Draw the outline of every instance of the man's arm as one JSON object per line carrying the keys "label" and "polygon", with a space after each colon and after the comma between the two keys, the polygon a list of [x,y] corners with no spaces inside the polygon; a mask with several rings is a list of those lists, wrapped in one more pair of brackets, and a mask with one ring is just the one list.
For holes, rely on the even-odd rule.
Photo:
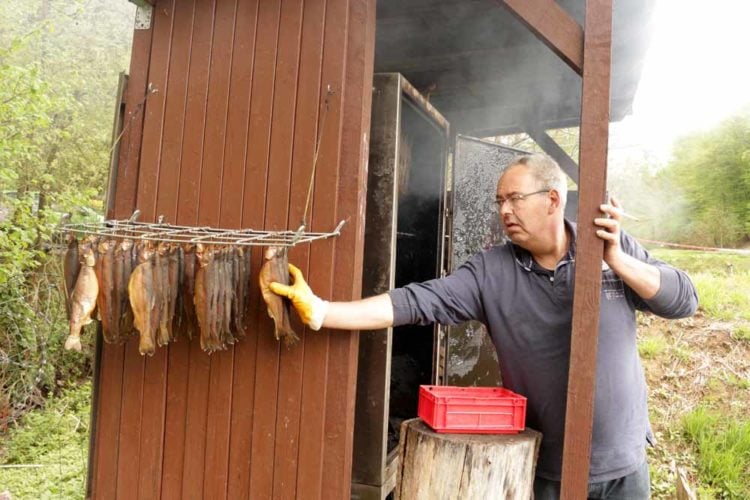
{"label": "man's arm", "polygon": [[[602,205],[601,210],[611,218],[597,218],[593,222],[602,229],[597,230],[597,235],[605,241],[604,260],[610,267],[639,298],[642,305],[637,307],[667,318],[678,318],[691,316],[698,308],[697,292],[693,283],[685,273],[651,257],[632,237],[621,233],[619,204],[613,199],[612,205]],[[627,251],[622,248],[623,243],[627,245]]]}
{"label": "man's arm", "polygon": [[659,290],[661,285],[661,277],[659,269],[655,266],[639,260],[623,251],[621,247],[620,218],[619,203],[613,199],[612,204],[601,205],[601,211],[610,216],[609,218],[596,218],[593,223],[603,229],[597,230],[597,235],[605,241],[604,260],[609,266],[637,295],[646,300],[653,298]]}
{"label": "man's arm", "polygon": [[305,281],[301,271],[293,265],[289,263],[289,270],[293,280],[292,284],[288,286],[277,283],[271,283],[270,287],[273,292],[290,299],[304,323],[314,330],[318,330],[322,327],[349,330],[370,330],[390,327],[393,323],[393,308],[391,300],[387,293],[368,298],[349,302],[326,302],[315,295]]}
{"label": "man's arm", "polygon": [[393,325],[393,306],[389,295],[385,293],[380,295],[349,302],[330,302],[321,326],[328,328],[351,330],[371,330],[389,327]]}

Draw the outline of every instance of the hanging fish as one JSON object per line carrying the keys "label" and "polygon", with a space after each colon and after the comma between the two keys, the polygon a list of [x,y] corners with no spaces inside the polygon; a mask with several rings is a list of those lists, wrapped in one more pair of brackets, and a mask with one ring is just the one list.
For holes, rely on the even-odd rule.
{"label": "hanging fish", "polygon": [[237,339],[244,337],[244,317],[246,297],[247,281],[244,269],[245,259],[245,250],[241,248],[233,248],[232,268],[234,295],[232,317],[234,332],[234,337]]}
{"label": "hanging fish", "polygon": [[183,248],[183,261],[182,270],[183,274],[181,286],[181,295],[183,298],[182,302],[184,309],[184,317],[185,331],[188,337],[191,339],[197,328],[196,306],[194,299],[195,295],[195,282],[197,262],[196,249],[194,245],[188,245]]}
{"label": "hanging fish", "polygon": [[[115,251],[115,294],[117,302],[115,317],[119,323],[119,335],[118,342],[125,342],[134,332],[133,317],[133,313],[128,296],[128,286],[137,257],[133,240],[129,239],[124,239],[117,247]],[[136,254],[136,259],[132,258]]]}
{"label": "hanging fish", "polygon": [[91,316],[96,306],[96,302],[99,291],[99,287],[94,269],[96,261],[94,251],[91,243],[82,246],[79,251],[81,267],[71,295],[71,307],[69,324],[70,332],[65,343],[65,350],[81,351],[80,333],[83,326],[92,322]]}
{"label": "hanging fish", "polygon": [[77,239],[72,234],[68,234],[66,238],[68,242],[68,246],[63,263],[64,287],[66,312],[68,320],[70,320],[71,308],[71,298],[81,266],[79,259],[79,245]]}
{"label": "hanging fish", "polygon": [[177,334],[181,329],[185,314],[183,296],[181,292],[184,278],[184,252],[182,246],[178,244],[173,244],[169,264],[169,280],[172,297],[172,314],[171,327],[172,341],[176,340]]}
{"label": "hanging fish", "polygon": [[114,343],[119,337],[119,318],[115,319],[113,307],[114,309],[114,250],[116,245],[115,241],[106,239],[100,239],[97,248],[97,261],[95,267],[95,271],[99,286],[99,293],[96,301],[102,325],[103,338],[108,343]]}
{"label": "hanging fish", "polygon": [[213,342],[211,338],[214,327],[215,310],[212,306],[212,297],[215,295],[214,290],[215,286],[211,274],[213,266],[211,265],[214,258],[212,249],[199,243],[196,248],[196,254],[198,261],[195,278],[194,304],[200,332],[200,339],[201,347],[204,351],[213,352]]}
{"label": "hanging fish", "polygon": [[229,345],[234,344],[235,339],[232,333],[232,313],[234,297],[234,279],[232,271],[233,261],[236,255],[233,247],[225,247],[224,258],[222,269],[223,275],[222,285],[223,287],[223,300],[222,333],[221,342],[224,349]]}
{"label": "hanging fish", "polygon": [[275,329],[274,333],[277,340],[284,339],[286,345],[291,345],[299,340],[290,323],[290,312],[288,299],[280,297],[272,292],[269,287],[270,283],[275,282],[288,285],[289,281],[288,261],[286,247],[268,247],[264,254],[264,263],[260,271],[259,283],[269,316],[274,320]]}
{"label": "hanging fish", "polygon": [[158,246],[155,256],[154,287],[154,292],[157,303],[158,324],[157,345],[162,346],[167,345],[172,337],[171,332],[171,323],[172,317],[170,316],[171,290],[169,283],[169,255],[170,245],[162,241]]}
{"label": "hanging fish", "polygon": [[156,308],[156,298],[154,292],[154,261],[153,256],[154,252],[149,242],[144,242],[139,245],[138,254],[138,264],[133,271],[128,284],[128,293],[134,317],[134,326],[140,332],[139,351],[142,355],[153,355],[155,348],[155,337],[158,324],[158,318]]}

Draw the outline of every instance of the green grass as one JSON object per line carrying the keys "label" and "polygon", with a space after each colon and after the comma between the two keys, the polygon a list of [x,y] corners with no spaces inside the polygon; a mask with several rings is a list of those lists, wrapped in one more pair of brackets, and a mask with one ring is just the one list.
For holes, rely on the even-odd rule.
{"label": "green grass", "polygon": [[707,316],[722,320],[741,320],[750,321],[750,273],[744,273],[740,275],[724,276],[713,273],[706,273],[702,272],[693,275],[692,277],[698,292],[700,307]]}
{"label": "green grass", "polygon": [[732,273],[737,274],[750,273],[750,254],[739,254],[720,252],[706,252],[690,250],[684,250],[660,248],[649,249],[652,256],[669,263],[691,274],[702,272],[711,272],[728,275]]}
{"label": "green grass", "polygon": [[667,339],[662,336],[652,336],[643,338],[638,341],[638,348],[641,358],[651,359],[655,358],[662,354],[668,347]]}
{"label": "green grass", "polygon": [[0,467],[0,491],[9,490],[13,499],[62,498],[83,498],[85,493],[85,483],[88,452],[89,423],[91,407],[91,387],[89,382],[66,390],[59,397],[47,399],[45,408],[32,411],[25,415],[18,424],[2,437],[2,447],[0,451],[0,465],[35,465],[22,468]]}
{"label": "green grass", "polygon": [[682,422],[683,430],[687,439],[697,451],[697,466],[701,481],[708,484],[710,488],[718,492],[720,497],[729,498],[750,498],[750,421],[736,420],[729,416],[716,414],[704,407],[699,407],[684,417]]}
{"label": "green grass", "polygon": [[[695,284],[698,291],[700,307],[706,316],[720,320],[739,320],[750,321],[750,255],[712,252],[705,252],[657,248],[650,251],[653,256],[689,273]],[[749,338],[750,332],[746,332]]]}
{"label": "green grass", "polygon": [[750,341],[750,325],[739,325],[734,331],[734,337],[739,340],[746,341]]}

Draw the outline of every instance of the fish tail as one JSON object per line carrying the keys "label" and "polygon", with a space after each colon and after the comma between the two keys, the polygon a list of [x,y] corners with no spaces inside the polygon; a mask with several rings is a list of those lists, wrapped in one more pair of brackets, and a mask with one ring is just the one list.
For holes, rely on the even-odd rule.
{"label": "fish tail", "polygon": [[79,352],[83,349],[82,348],[80,336],[72,334],[70,334],[67,338],[64,346],[65,350],[73,350]]}

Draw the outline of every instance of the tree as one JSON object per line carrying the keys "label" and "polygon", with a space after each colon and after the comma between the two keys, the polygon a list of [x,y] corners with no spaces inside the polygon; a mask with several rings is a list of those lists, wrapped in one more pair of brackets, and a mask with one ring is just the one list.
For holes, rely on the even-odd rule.
{"label": "tree", "polygon": [[664,177],[684,190],[690,215],[688,225],[687,238],[693,243],[722,246],[734,246],[746,241],[750,235],[750,108],[727,119],[711,130],[690,135],[682,138],[675,144],[672,160],[664,172]]}

